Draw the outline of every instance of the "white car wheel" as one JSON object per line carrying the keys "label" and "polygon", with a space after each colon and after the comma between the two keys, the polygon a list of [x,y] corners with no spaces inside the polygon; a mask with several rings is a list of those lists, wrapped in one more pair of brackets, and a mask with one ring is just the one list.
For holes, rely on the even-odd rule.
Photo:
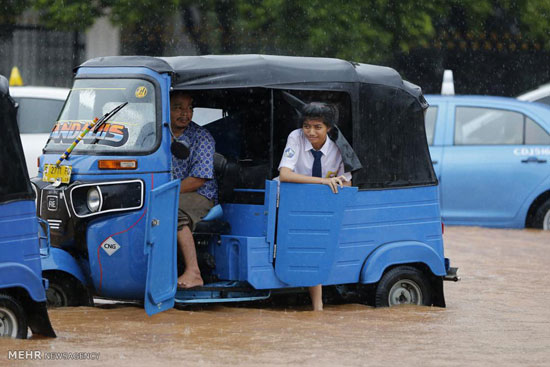
{"label": "white car wheel", "polygon": [[546,214],[543,220],[543,230],[550,230],[550,208],[546,213]]}

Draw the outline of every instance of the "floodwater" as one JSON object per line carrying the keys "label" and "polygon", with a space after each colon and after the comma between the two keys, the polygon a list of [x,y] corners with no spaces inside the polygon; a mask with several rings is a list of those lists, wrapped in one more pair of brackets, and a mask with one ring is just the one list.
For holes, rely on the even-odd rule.
{"label": "floodwater", "polygon": [[[28,340],[0,339],[0,365],[19,366],[102,366],[107,365],[132,366],[166,366],[170,365],[199,366],[237,365],[367,366],[550,366],[550,290],[549,286],[550,232],[531,230],[503,230],[447,226],[445,235],[446,255],[459,270],[460,282],[445,282],[447,308],[407,306],[388,309],[377,309],[359,304],[327,305],[324,312],[314,313],[305,308],[212,306],[180,310],[174,309],[149,318],[140,307],[129,304],[115,304],[50,310],[50,317],[58,336],[55,340],[33,337]],[[43,359],[9,360],[9,351],[41,351]],[[76,361],[50,354],[45,361],[46,352],[71,353],[100,353],[87,355],[100,359]]]}

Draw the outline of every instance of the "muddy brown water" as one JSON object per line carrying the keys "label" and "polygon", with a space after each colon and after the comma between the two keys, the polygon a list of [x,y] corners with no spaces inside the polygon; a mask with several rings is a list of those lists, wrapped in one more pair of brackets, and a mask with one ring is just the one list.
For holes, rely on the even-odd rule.
{"label": "muddy brown water", "polygon": [[[142,308],[129,304],[120,304],[50,310],[50,316],[58,337],[54,339],[32,337],[27,340],[0,339],[0,366],[100,366],[109,365],[130,366],[216,366],[221,365],[384,366],[550,366],[550,292],[549,287],[550,233],[533,230],[503,230],[447,226],[445,236],[446,255],[459,270],[462,279],[459,283],[445,282],[447,308],[407,306],[388,309],[378,309],[358,304],[328,305],[322,313],[309,312],[306,308],[211,306],[181,310],[174,309],[148,318]],[[98,360],[53,359],[55,355],[46,360],[46,353],[65,353],[67,359],[70,353],[99,353]],[[40,351],[41,359],[9,359],[10,351]]]}

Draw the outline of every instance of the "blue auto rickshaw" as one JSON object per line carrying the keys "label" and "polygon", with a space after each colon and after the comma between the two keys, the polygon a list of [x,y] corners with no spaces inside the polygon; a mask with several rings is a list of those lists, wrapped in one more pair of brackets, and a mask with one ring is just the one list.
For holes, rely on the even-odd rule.
{"label": "blue auto rickshaw", "polygon": [[[117,56],[92,59],[76,68],[74,85],[40,159],[40,174],[33,181],[38,194],[38,215],[51,224],[52,250],[42,264],[50,284],[49,299],[53,305],[90,305],[93,296],[144,301],[146,311],[151,314],[172,308],[175,304],[248,301],[268,298],[275,293],[300,291],[307,286],[322,284],[342,299],[356,299],[375,306],[411,304],[444,306],[443,279],[458,279],[444,252],[437,180],[430,159],[424,127],[424,112],[427,107],[420,88],[401,79],[394,69],[334,59],[254,55],[166,57]],[[194,234],[204,287],[178,291],[176,283],[178,272],[176,227],[179,181],[171,179],[172,154],[181,151],[171,141],[169,105],[170,91],[183,90],[194,94],[194,120],[209,130],[216,141],[215,170],[219,188],[219,202],[198,225]],[[289,132],[296,128],[297,111],[302,103],[319,100],[333,105],[338,122],[332,138],[341,150],[347,171],[353,172],[353,185],[333,194],[327,186],[284,183],[277,184],[278,166]],[[67,158],[58,163],[68,146],[100,116],[100,123],[89,130]]]}
{"label": "blue auto rickshaw", "polygon": [[0,75],[0,127],[3,131],[0,135],[0,172],[2,179],[0,183],[0,337],[27,338],[29,326],[34,333],[55,338],[55,333],[51,325],[46,307],[45,285],[46,280],[42,278],[41,259],[41,249],[46,254],[49,246],[47,225],[40,226],[36,215],[35,194],[31,186],[27,171],[16,118],[16,103],[9,95],[7,79]]}

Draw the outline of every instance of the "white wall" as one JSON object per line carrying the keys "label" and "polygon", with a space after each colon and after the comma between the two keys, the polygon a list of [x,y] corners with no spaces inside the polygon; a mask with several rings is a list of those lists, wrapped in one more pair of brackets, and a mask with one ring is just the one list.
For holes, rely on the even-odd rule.
{"label": "white wall", "polygon": [[112,25],[112,24],[107,17],[103,17],[97,19],[93,26],[86,31],[85,40],[85,58],[86,60],[97,57],[106,56],[113,56],[120,55],[120,29]]}

